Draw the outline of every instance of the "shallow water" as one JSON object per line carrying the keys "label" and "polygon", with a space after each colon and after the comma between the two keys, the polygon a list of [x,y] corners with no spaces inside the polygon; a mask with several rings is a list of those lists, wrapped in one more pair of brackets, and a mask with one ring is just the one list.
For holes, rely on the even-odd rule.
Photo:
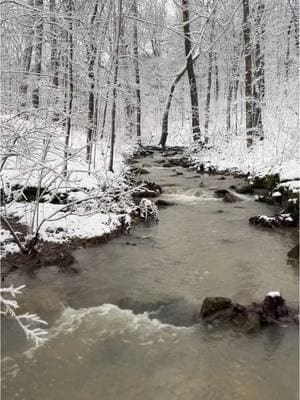
{"label": "shallow water", "polygon": [[[294,229],[273,231],[248,225],[248,218],[258,213],[271,214],[275,210],[245,195],[242,202],[228,204],[214,197],[213,189],[221,189],[237,183],[238,179],[228,177],[222,181],[215,177],[184,170],[184,176],[175,176],[172,168],[147,167],[151,174],[144,177],[162,185],[164,191],[162,198],[173,201],[176,205],[160,209],[159,224],[139,225],[130,236],[124,236],[99,247],[80,249],[75,252],[79,273],[75,275],[58,273],[55,266],[37,271],[34,277],[18,274],[9,277],[7,283],[26,283],[27,289],[22,300],[21,308],[36,312],[51,322],[48,343],[33,352],[15,326],[9,323],[3,324],[3,399],[87,399],[159,399],[211,400],[236,399],[298,399],[298,330],[296,326],[271,327],[253,335],[246,335],[226,328],[194,323],[204,296],[224,295],[244,304],[261,299],[269,290],[280,290],[290,305],[296,304],[298,299],[298,269],[287,262],[286,254],[297,240]],[[141,161],[147,164],[153,160],[148,158]]]}

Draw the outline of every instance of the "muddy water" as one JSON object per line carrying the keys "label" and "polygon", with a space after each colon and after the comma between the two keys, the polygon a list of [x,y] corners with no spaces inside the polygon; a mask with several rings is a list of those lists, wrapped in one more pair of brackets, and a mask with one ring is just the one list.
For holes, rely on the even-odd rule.
{"label": "muddy water", "polygon": [[281,326],[268,328],[254,335],[245,335],[237,331],[195,322],[204,296],[225,295],[245,304],[260,299],[270,290],[280,290],[290,305],[298,302],[298,268],[287,262],[286,253],[295,243],[297,234],[292,230],[271,231],[248,225],[248,218],[258,213],[271,214],[274,210],[246,196],[240,202],[228,204],[214,197],[214,190],[225,188],[238,183],[238,179],[228,177],[224,180],[182,169],[184,175],[176,176],[172,168],[163,168],[154,162],[159,155],[141,160],[150,173],[146,178],[163,185],[163,199],[173,202],[173,206],[160,209],[159,224],[136,227],[131,236],[124,236],[98,248],[79,249],[75,253],[79,273],[74,275],[58,273],[55,266],[38,271],[34,276],[16,274],[9,277],[7,283],[26,283],[27,289],[21,304],[22,309],[37,312],[50,322],[49,341],[42,347],[33,351],[14,325],[9,323],[3,324],[3,338],[2,391],[4,399],[108,400],[112,399],[187,400],[206,399],[211,400],[298,399],[298,329],[294,326]]}

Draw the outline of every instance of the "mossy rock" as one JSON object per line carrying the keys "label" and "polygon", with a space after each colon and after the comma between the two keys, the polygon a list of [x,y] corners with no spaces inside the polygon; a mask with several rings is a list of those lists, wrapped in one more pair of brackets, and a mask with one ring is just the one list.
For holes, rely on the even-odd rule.
{"label": "mossy rock", "polygon": [[254,180],[253,184],[253,188],[258,189],[262,189],[271,190],[279,183],[280,177],[279,179],[279,174],[275,174],[271,175],[266,175],[262,177],[255,177]]}

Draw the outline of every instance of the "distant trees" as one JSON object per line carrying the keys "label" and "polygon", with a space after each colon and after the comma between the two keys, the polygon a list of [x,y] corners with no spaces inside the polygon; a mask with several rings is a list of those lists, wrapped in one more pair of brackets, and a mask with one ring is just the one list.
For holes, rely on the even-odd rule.
{"label": "distant trees", "polygon": [[[166,146],[169,131],[180,116],[183,129],[191,128],[191,138],[199,139],[201,132],[209,139],[218,132],[227,140],[231,135],[244,134],[249,147],[266,136],[266,118],[269,112],[270,98],[274,99],[272,83],[276,82],[278,93],[286,98],[291,94],[288,87],[297,74],[299,47],[299,21],[296,0],[250,0],[230,0],[226,4],[218,0],[203,1],[183,0],[170,3],[168,8],[164,0],[122,0],[121,30],[118,35],[120,0],[26,0],[22,2],[5,0],[1,2],[2,12],[2,107],[5,113],[20,112],[28,118],[35,116],[52,122],[63,129],[66,161],[68,156],[68,143],[72,138],[74,126],[85,133],[85,157],[90,169],[96,158],[96,143],[105,143],[112,164],[117,135],[137,143],[147,142],[150,129],[142,129],[154,104],[149,105],[152,87],[156,86],[158,95],[151,101],[156,103],[156,114],[152,119],[154,125],[162,117],[160,145]],[[66,174],[67,162],[63,168]],[[149,97],[142,101],[145,94]]]}

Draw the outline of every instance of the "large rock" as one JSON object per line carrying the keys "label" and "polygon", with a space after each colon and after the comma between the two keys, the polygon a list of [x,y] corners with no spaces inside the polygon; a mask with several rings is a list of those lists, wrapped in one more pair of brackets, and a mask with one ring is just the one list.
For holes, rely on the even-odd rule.
{"label": "large rock", "polygon": [[254,178],[253,184],[253,188],[258,189],[272,190],[279,182],[280,181],[279,176],[279,174],[274,174],[272,175],[267,175],[260,177],[258,176]]}
{"label": "large rock", "polygon": [[239,196],[232,194],[234,193],[229,192],[225,194],[223,198],[223,201],[227,203],[232,203],[236,202],[241,201],[241,198]]}
{"label": "large rock", "polygon": [[262,306],[261,322],[264,323],[271,323],[282,318],[288,317],[289,313],[287,306],[286,306],[284,298],[281,296],[279,292],[270,292],[264,299]]}
{"label": "large rock", "polygon": [[237,187],[233,185],[230,188],[236,191],[237,193],[242,194],[253,194],[254,190],[252,185],[250,185],[244,184],[246,185],[237,186]]}
{"label": "large rock", "polygon": [[157,199],[155,202],[156,205],[159,206],[165,207],[170,206],[176,205],[177,204],[173,202],[168,200],[162,199]]}
{"label": "large rock", "polygon": [[218,189],[220,190],[215,190],[214,192],[216,196],[217,197],[221,198],[225,196],[225,195],[231,193],[228,190],[224,189]]}
{"label": "large rock", "polygon": [[223,297],[206,297],[203,302],[200,313],[203,318],[209,317],[211,315],[219,311],[232,307],[232,303],[231,299]]}

